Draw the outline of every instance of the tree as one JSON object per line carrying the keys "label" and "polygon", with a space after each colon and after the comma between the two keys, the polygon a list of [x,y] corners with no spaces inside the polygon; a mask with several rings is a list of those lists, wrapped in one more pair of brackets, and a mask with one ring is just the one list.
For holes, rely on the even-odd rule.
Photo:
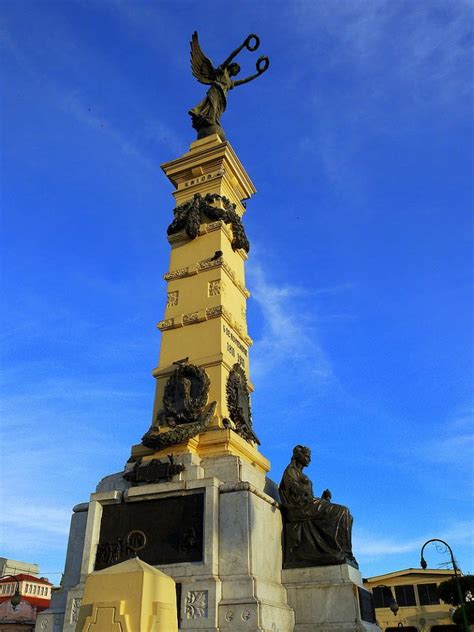
{"label": "tree", "polygon": [[[460,601],[457,587],[454,578],[441,583],[438,588],[438,596],[445,602],[453,605],[458,606],[453,615],[453,621],[456,623],[461,623],[462,619],[460,607]],[[459,576],[458,579],[462,593],[464,597],[464,604],[469,624],[474,624],[474,575],[466,575],[464,576]]]}

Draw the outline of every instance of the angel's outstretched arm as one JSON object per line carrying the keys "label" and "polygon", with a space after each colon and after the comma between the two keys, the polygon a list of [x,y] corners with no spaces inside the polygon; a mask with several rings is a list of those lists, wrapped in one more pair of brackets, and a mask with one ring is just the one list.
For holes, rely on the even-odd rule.
{"label": "angel's outstretched arm", "polygon": [[262,73],[256,73],[254,74],[249,76],[249,77],[239,80],[233,82],[233,87],[235,87],[249,82],[258,77]]}
{"label": "angel's outstretched arm", "polygon": [[269,59],[265,56],[261,56],[257,62],[257,72],[243,79],[234,81],[232,86],[235,87],[249,82],[256,78],[262,74],[268,69],[269,65]]}
{"label": "angel's outstretched arm", "polygon": [[[221,65],[226,68],[234,58],[241,52],[243,48],[247,48],[251,52],[255,51],[258,47],[260,43],[258,36],[254,34],[250,34],[245,40],[239,47],[235,49]],[[253,38],[254,43],[252,46],[250,42]]]}

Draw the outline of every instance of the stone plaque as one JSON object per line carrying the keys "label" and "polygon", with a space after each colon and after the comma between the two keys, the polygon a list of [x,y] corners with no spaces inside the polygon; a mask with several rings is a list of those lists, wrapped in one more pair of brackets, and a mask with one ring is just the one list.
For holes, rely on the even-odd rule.
{"label": "stone plaque", "polygon": [[203,561],[203,527],[204,493],[194,494],[120,504],[104,505],[95,565],[95,571],[124,561],[137,555],[145,562],[151,565]]}

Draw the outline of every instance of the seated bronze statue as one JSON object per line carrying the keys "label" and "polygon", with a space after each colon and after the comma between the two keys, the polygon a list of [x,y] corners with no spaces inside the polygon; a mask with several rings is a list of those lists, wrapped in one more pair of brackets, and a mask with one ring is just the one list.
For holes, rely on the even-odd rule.
{"label": "seated bronze statue", "polygon": [[279,488],[284,526],[284,568],[288,568],[335,565],[346,563],[358,568],[357,563],[352,553],[351,534],[353,520],[348,508],[331,502],[331,493],[328,489],[324,491],[321,498],[314,497],[311,480],[301,471],[310,464],[311,453],[309,448],[299,445],[294,448],[291,461],[285,470]]}

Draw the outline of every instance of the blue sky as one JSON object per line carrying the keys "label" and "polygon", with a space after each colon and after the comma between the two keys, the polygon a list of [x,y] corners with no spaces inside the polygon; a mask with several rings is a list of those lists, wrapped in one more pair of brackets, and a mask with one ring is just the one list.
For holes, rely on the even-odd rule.
{"label": "blue sky", "polygon": [[[254,425],[277,482],[297,442],[311,446],[314,459],[308,471],[317,492],[330,487],[334,501],[350,506],[354,517],[354,550],[364,576],[418,565],[420,545],[431,536],[449,540],[463,571],[473,571],[472,294],[472,4],[462,0],[419,2],[397,0],[284,2],[4,0],[0,3],[3,95],[1,104],[2,306],[2,555],[37,563],[54,580],[63,568],[71,506],[86,501],[100,477],[121,469],[150,422],[154,383],[150,374],[157,361],[161,337],[154,324],[163,317],[169,250],[165,232],[172,216],[171,188],[158,165],[184,153],[195,136],[186,111],[201,99],[205,89],[191,77],[188,55],[190,34],[197,28],[205,52],[217,64],[252,31],[261,35],[260,53],[270,56],[270,70],[259,79],[232,92],[222,121],[228,137],[258,189],[244,218],[252,249],[247,268],[249,330],[255,342],[251,352]],[[244,75],[252,73],[257,55],[244,52],[239,59]],[[432,550],[426,558],[433,568],[447,560]]]}

